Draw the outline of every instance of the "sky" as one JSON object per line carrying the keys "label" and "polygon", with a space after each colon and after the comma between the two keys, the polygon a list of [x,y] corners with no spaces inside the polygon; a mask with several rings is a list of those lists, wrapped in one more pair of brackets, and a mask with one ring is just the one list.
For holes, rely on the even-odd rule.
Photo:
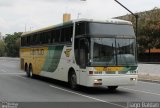
{"label": "sky", "polygon": [[[0,0],[0,31],[3,35],[7,34],[11,34],[15,32],[21,32],[33,30],[41,28],[52,25],[56,25],[57,24],[62,23],[62,19],[63,13],[70,13],[71,15],[71,19],[84,18],[95,19],[104,20],[123,15],[129,14],[130,13],[123,8],[117,3],[113,0],[88,0],[84,1],[78,0]],[[120,2],[128,8],[133,12],[140,12],[150,10],[156,7],[160,8],[160,0],[117,0]]]}

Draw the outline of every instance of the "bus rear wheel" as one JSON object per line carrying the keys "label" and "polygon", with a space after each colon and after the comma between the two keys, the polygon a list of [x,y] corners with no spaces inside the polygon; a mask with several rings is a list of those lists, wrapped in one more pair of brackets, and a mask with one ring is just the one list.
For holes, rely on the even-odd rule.
{"label": "bus rear wheel", "polygon": [[108,90],[110,91],[114,91],[119,87],[117,86],[108,86]]}
{"label": "bus rear wheel", "polygon": [[71,72],[71,74],[69,76],[69,84],[71,88],[71,89],[76,90],[77,90],[77,78],[75,72]]}
{"label": "bus rear wheel", "polygon": [[29,72],[29,77],[33,78],[33,72],[32,65],[30,65],[29,67],[29,71],[28,74]]}
{"label": "bus rear wheel", "polygon": [[29,70],[29,68],[27,64],[26,63],[25,68],[26,76],[29,77],[30,77]]}

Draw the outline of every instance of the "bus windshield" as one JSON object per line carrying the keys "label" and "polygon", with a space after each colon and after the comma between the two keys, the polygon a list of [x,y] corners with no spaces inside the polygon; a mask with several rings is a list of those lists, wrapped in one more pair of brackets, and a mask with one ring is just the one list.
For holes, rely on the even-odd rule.
{"label": "bus windshield", "polygon": [[[76,23],[76,29],[75,33],[76,37],[75,42],[75,51],[82,46],[86,44],[79,44],[79,48],[77,45],[79,42],[80,38],[83,38],[88,39],[90,50],[89,52],[85,51],[87,60],[84,60],[89,62],[89,65],[94,66],[137,66],[136,61],[136,38],[134,32],[133,26],[131,24],[115,23],[110,23],[92,22],[80,22]],[[78,57],[83,55],[81,54],[78,56],[77,56],[80,52],[74,55],[78,58]],[[89,57],[88,55],[87,53],[89,53]],[[85,63],[81,63],[79,64],[83,64]],[[87,47],[86,45],[85,49]],[[78,60],[80,61],[82,59]]]}
{"label": "bus windshield", "polygon": [[130,36],[134,37],[135,36],[134,32],[133,27],[132,25],[124,24],[115,24],[99,23],[98,23],[93,22],[89,23],[89,34],[95,36],[93,35],[100,36],[104,36],[102,35],[107,36]]}
{"label": "bus windshield", "polygon": [[122,65],[134,66],[136,65],[135,54],[135,39],[117,38],[91,38],[91,65],[94,66],[107,66],[105,65],[114,66],[124,66]]}

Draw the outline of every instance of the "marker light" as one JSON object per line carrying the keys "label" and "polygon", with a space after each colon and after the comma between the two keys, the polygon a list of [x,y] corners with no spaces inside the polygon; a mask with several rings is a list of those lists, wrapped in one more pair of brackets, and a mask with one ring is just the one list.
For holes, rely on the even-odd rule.
{"label": "marker light", "polygon": [[136,81],[136,78],[130,78],[131,81]]}

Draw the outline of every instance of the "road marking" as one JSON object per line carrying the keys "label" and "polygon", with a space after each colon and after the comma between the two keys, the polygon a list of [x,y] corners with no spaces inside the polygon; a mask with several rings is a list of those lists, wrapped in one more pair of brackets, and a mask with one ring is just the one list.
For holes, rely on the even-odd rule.
{"label": "road marking", "polygon": [[3,98],[0,98],[0,102],[3,103],[7,103],[8,102],[7,99]]}
{"label": "road marking", "polygon": [[140,92],[149,94],[156,95],[160,96],[160,94],[156,93],[149,92],[147,91],[143,91],[132,89],[122,87],[118,87],[120,88],[132,91]]}
{"label": "road marking", "polygon": [[17,77],[24,79],[28,79],[26,78],[25,77],[16,75],[16,77]]}
{"label": "road marking", "polygon": [[112,103],[108,101],[106,101],[96,98],[85,95],[75,92],[61,88],[56,86],[50,85],[49,84],[50,87],[58,89],[64,91],[74,94],[84,97],[98,101],[106,103],[117,106],[122,108],[126,108],[126,107],[118,104]]}
{"label": "road marking", "polygon": [[0,75],[25,75],[25,73],[10,73],[6,72],[4,73],[0,73]]}

